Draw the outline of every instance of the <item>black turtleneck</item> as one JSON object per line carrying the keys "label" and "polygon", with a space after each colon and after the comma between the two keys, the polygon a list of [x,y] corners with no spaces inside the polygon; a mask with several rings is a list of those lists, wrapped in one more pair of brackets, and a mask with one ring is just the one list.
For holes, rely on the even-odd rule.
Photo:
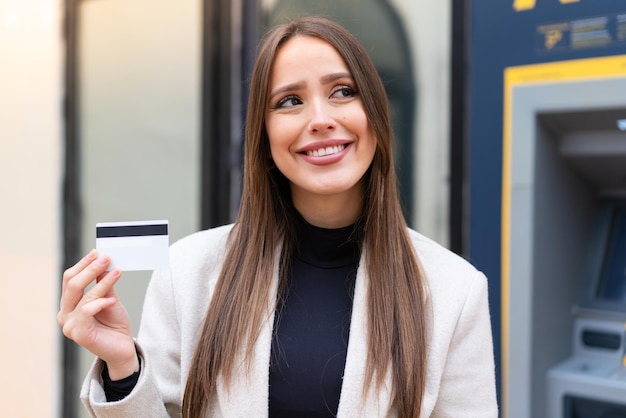
{"label": "black turtleneck", "polygon": [[354,235],[354,226],[337,229],[317,228],[300,218],[298,224],[299,229],[297,250],[292,259],[287,293],[278,307],[272,344],[269,383],[269,417],[274,418],[292,417],[307,418],[336,416],[338,407],[346,358],[356,272],[360,255],[360,247]]}

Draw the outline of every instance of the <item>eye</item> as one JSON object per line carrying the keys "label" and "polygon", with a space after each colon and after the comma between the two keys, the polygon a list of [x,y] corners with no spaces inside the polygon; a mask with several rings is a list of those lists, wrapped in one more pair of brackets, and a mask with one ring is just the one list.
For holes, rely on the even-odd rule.
{"label": "eye", "polygon": [[357,93],[354,88],[353,88],[349,86],[338,86],[332,93],[331,97],[334,98],[338,98],[340,99],[354,97]]}
{"label": "eye", "polygon": [[302,104],[302,102],[298,97],[293,95],[290,95],[285,97],[278,101],[274,107],[276,109],[293,107],[297,105]]}

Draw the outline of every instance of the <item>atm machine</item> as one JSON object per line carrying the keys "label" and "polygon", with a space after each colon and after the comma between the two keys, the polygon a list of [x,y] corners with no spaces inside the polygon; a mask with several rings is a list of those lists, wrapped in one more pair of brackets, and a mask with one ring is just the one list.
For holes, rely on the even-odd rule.
{"label": "atm machine", "polygon": [[[502,387],[502,416],[506,418],[626,418],[626,331],[626,76],[562,79],[572,62],[546,67],[542,65],[509,69],[506,75],[508,86],[505,140],[509,152],[504,160],[503,205],[508,217],[503,217],[503,244]],[[528,82],[534,77],[552,73],[561,74],[560,78],[547,82]],[[595,64],[585,68],[598,69]]]}
{"label": "atm machine", "polygon": [[598,205],[588,245],[588,250],[582,275],[579,303],[574,310],[573,355],[548,371],[548,398],[549,418],[626,418],[626,223],[626,198],[601,199]]}

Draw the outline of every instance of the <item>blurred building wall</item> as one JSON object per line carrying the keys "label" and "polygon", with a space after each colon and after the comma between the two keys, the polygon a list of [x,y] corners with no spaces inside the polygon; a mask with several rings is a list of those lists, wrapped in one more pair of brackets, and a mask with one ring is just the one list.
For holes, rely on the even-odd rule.
{"label": "blurred building wall", "polygon": [[3,377],[0,381],[0,417],[41,418],[57,416],[60,387],[59,331],[55,319],[58,303],[62,238],[61,234],[62,126],[62,87],[63,73],[62,2],[58,0],[0,0],[0,272],[2,288],[0,295],[0,333],[3,342],[0,347],[0,369]]}

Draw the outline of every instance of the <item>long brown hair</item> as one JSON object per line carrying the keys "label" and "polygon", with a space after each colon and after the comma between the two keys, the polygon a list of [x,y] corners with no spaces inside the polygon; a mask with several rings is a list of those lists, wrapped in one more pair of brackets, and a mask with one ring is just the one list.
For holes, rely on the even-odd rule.
{"label": "long brown hair", "polygon": [[[285,42],[295,36],[311,36],[322,39],[332,45],[344,59],[353,76],[377,145],[371,166],[366,174],[363,213],[359,222],[362,228],[362,241],[368,278],[368,350],[364,394],[371,385],[380,389],[391,366],[393,405],[400,417],[419,417],[426,382],[427,300],[426,282],[410,240],[398,197],[393,159],[392,136],[388,102],[383,85],[368,54],[352,35],[336,23],[322,18],[309,17],[278,26],[268,33],[260,47],[251,78],[245,136],[244,171],[243,188],[239,217],[231,233],[227,255],[206,316],[204,320],[186,387],[183,405],[183,417],[200,418],[215,395],[217,378],[221,375],[227,387],[232,382],[236,356],[242,352],[249,363],[262,326],[271,316],[275,301],[269,301],[273,274],[277,267],[280,273],[279,298],[285,287],[288,263],[294,247],[294,209],[288,180],[272,165],[265,121],[271,70],[276,54]],[[275,266],[276,254],[281,247],[280,266]]]}

